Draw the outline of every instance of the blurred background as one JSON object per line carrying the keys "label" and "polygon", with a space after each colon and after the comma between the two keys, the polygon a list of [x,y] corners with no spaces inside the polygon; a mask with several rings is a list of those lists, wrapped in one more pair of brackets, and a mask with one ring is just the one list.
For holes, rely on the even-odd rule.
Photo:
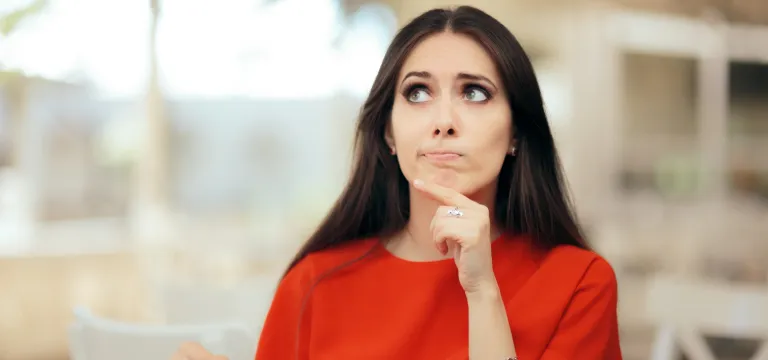
{"label": "blurred background", "polygon": [[[456,4],[440,0],[0,0],[0,360],[68,360],[67,326],[73,321],[72,308],[81,305],[106,318],[135,323],[176,324],[237,320],[259,330],[276,282],[290,257],[327,211],[347,179],[354,122],[388,44],[398,27],[429,8]],[[625,359],[768,359],[768,217],[768,2],[764,0],[465,0],[499,18],[518,36],[534,62],[579,215],[593,246],[612,263],[619,278],[621,335]]]}

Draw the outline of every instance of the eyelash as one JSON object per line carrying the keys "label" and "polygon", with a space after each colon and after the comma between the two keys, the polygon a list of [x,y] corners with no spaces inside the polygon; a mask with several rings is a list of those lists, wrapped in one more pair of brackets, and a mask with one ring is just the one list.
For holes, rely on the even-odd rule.
{"label": "eyelash", "polygon": [[[465,95],[471,91],[469,90],[477,90],[481,92],[486,96],[486,100],[478,103],[484,103],[490,101],[492,98],[492,94],[485,87],[478,84],[468,83],[463,86],[462,93]],[[429,92],[429,88],[424,84],[419,83],[415,83],[405,88],[402,95],[406,100],[410,102],[410,97],[414,91],[419,90],[424,90]]]}

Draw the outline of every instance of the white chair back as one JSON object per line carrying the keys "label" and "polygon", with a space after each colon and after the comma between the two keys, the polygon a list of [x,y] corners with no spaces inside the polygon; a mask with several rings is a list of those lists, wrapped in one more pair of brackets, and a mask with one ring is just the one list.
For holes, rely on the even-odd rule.
{"label": "white chair back", "polygon": [[230,286],[218,286],[168,283],[161,285],[160,293],[162,294],[162,312],[167,323],[177,325],[189,325],[226,322],[241,323],[258,332],[262,325],[271,302],[278,279],[274,277],[256,278]]}
{"label": "white chair back", "polygon": [[667,275],[658,275],[651,280],[648,285],[646,303],[646,313],[658,328],[651,358],[655,360],[671,360],[676,358],[681,350],[688,358],[698,360],[715,360],[714,356],[703,339],[705,335],[753,339],[763,342],[758,352],[749,360],[768,360],[768,286],[720,283],[710,280],[692,279]]}
{"label": "white chair back", "polygon": [[704,333],[717,336],[762,338],[768,336],[768,287],[757,285],[719,283],[715,281],[702,279],[691,279],[666,275],[653,277],[648,285],[647,296],[647,314],[656,322],[669,323],[678,326],[695,328]]}
{"label": "white chair back", "polygon": [[252,360],[255,356],[257,337],[246,327],[239,324],[181,325],[132,324],[100,318],[79,307],[75,312],[76,322],[69,328],[70,350],[71,360],[133,360],[137,359],[158,360],[170,359],[182,343],[190,341],[199,342],[209,350],[218,355],[225,355],[231,360]]}

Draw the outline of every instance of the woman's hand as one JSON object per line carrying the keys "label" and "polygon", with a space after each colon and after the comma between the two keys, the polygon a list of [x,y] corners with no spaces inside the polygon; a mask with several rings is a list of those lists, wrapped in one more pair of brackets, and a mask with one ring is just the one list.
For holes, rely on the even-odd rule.
{"label": "woman's hand", "polygon": [[228,360],[228,358],[224,356],[219,355],[215,355],[211,353],[204,348],[199,343],[190,342],[181,345],[179,349],[173,356],[170,360]]}
{"label": "woman's hand", "polygon": [[456,191],[433,183],[429,183],[419,180],[414,180],[414,187],[443,204],[437,210],[432,221],[431,228],[433,239],[438,250],[443,254],[452,252],[458,271],[460,282],[467,295],[488,291],[499,291],[493,270],[491,252],[491,230],[489,210],[486,206],[473,201]]}

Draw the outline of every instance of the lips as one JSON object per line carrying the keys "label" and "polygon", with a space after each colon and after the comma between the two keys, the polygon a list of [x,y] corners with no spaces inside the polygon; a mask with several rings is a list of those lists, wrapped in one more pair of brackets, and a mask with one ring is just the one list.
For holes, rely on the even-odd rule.
{"label": "lips", "polygon": [[447,152],[429,152],[422,155],[425,157],[431,160],[436,160],[441,161],[458,159],[461,155],[457,153]]}
{"label": "lips", "polygon": [[446,149],[435,149],[422,152],[421,155],[426,159],[433,162],[446,162],[459,159],[463,155],[458,152]]}

